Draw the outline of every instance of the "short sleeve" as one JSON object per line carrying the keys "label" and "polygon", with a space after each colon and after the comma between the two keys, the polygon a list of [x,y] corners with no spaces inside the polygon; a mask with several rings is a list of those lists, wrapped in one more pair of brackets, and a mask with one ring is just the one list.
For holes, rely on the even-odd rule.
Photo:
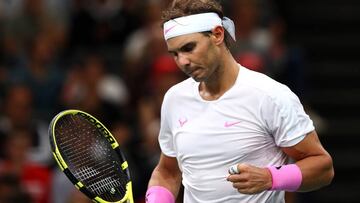
{"label": "short sleeve", "polygon": [[170,157],[175,157],[176,155],[173,139],[173,134],[171,129],[170,120],[169,120],[171,116],[169,114],[169,103],[172,103],[168,101],[169,98],[167,94],[166,94],[163,101],[161,109],[161,114],[160,131],[158,139],[159,143],[162,153]]}
{"label": "short sleeve", "polygon": [[312,121],[309,116],[305,112],[303,106],[300,101],[298,97],[287,87],[283,84],[274,94],[265,97],[261,106],[261,112],[262,118],[266,126],[266,129],[274,138],[276,145],[282,147],[288,147],[293,146],[303,140],[308,133],[314,130],[314,126]]}

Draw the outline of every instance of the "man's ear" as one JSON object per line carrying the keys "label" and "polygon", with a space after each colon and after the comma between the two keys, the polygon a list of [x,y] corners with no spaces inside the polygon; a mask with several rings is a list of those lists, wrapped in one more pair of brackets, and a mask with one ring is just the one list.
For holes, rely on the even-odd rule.
{"label": "man's ear", "polygon": [[212,38],[214,43],[217,45],[219,45],[224,42],[225,31],[223,27],[222,26],[218,26],[216,27],[211,30],[212,34]]}

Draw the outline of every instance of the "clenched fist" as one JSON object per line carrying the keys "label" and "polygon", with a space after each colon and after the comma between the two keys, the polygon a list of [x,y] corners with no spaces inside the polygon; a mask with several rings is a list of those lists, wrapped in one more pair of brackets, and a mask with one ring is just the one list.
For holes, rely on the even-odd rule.
{"label": "clenched fist", "polygon": [[255,194],[270,189],[272,186],[272,177],[270,171],[266,168],[261,168],[247,164],[237,164],[237,168],[228,170],[230,174],[227,179],[227,180],[233,183],[233,187],[239,191],[240,193],[247,194]]}

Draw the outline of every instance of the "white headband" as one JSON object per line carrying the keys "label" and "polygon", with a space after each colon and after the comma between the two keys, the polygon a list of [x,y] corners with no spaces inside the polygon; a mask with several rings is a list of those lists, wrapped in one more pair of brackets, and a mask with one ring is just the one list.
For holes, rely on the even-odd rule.
{"label": "white headband", "polygon": [[175,37],[187,34],[195,33],[200,32],[210,31],[217,26],[223,26],[228,32],[235,41],[235,28],[234,24],[232,20],[226,17],[222,19],[216,13],[210,12],[212,13],[205,13],[197,14],[176,18],[168,21],[164,23],[164,36],[165,40]]}

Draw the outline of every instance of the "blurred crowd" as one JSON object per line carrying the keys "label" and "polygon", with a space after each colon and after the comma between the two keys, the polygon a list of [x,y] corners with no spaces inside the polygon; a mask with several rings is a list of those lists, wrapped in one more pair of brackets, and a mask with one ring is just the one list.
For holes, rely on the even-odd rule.
{"label": "blurred crowd", "polygon": [[[168,55],[161,28],[161,11],[171,0],[1,0],[0,5],[0,198],[0,203],[79,203],[92,202],[79,193],[57,167],[50,152],[48,129],[50,121],[59,111],[72,108],[86,111],[101,120],[111,131],[125,150],[125,155],[128,159],[133,180],[135,201],[139,203],[143,202],[148,179],[157,161],[160,151],[157,141],[159,127],[160,108],[164,93],[172,85],[187,78],[179,70],[170,55]],[[224,10],[236,24],[237,43],[231,48],[235,58],[242,65],[266,74],[288,85],[301,97],[306,89],[303,76],[304,59],[300,49],[289,45],[286,41],[286,23],[278,9],[276,0],[228,0],[223,2]]]}

